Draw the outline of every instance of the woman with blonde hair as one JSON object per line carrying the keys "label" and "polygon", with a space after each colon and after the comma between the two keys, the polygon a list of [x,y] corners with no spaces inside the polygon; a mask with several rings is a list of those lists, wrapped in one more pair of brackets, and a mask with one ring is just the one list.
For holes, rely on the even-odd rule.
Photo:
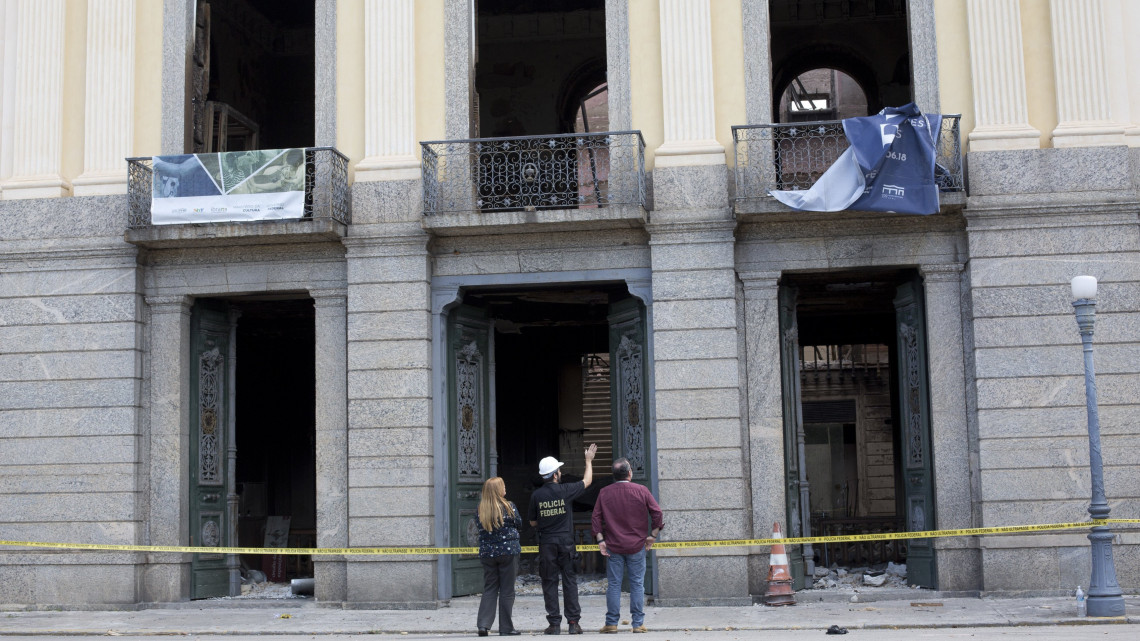
{"label": "woman with blonde hair", "polygon": [[505,483],[501,477],[492,477],[483,484],[481,499],[477,511],[479,530],[479,556],[484,570],[484,588],[477,616],[478,636],[487,636],[489,629],[495,618],[496,600],[498,605],[500,635],[519,635],[512,622],[512,610],[515,597],[515,586],[520,552],[519,531],[522,521],[516,506],[505,498]]}

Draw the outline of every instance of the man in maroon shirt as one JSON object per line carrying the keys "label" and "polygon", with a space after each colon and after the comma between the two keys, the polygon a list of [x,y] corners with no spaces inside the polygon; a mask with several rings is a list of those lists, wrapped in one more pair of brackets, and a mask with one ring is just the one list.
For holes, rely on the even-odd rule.
{"label": "man in maroon shirt", "polygon": [[[643,633],[648,631],[644,624],[644,580],[647,550],[651,548],[663,526],[662,510],[648,489],[630,481],[632,475],[629,461],[623,457],[613,462],[613,484],[600,490],[592,516],[592,532],[600,547],[601,554],[607,557],[607,610],[605,624],[600,633],[617,633],[620,610],[620,599],[623,574],[627,574],[630,585],[630,603],[632,632]],[[647,526],[651,519],[651,525],[647,534]]]}

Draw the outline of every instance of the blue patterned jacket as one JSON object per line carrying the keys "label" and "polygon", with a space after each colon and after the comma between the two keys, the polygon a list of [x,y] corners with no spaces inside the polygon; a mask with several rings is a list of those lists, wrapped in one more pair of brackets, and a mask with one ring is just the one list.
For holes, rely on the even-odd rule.
{"label": "blue patterned jacket", "polygon": [[482,524],[477,518],[479,541],[479,558],[491,558],[509,555],[519,555],[521,551],[519,536],[519,529],[522,523],[521,516],[512,501],[510,515],[504,514],[503,525],[489,532],[483,528]]}

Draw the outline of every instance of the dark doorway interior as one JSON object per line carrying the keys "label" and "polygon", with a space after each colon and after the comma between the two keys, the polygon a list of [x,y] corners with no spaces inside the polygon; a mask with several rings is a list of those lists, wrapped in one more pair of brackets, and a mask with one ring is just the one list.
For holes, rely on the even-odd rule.
{"label": "dark doorway interior", "polygon": [[[236,480],[239,496],[238,545],[244,547],[316,547],[314,307],[310,298],[295,300],[233,301],[241,314],[237,321],[236,418],[237,453]],[[310,556],[245,555],[241,557],[243,577],[252,569],[263,571],[271,582],[314,576]]]}
{"label": "dark doorway interior", "polygon": [[[197,28],[192,75],[195,87],[194,118],[194,152],[209,152],[306,147],[314,144],[315,64],[315,9],[312,0],[199,0],[197,7]],[[204,102],[197,97],[205,93]]]}
{"label": "dark doorway interior", "polygon": [[510,137],[574,132],[575,119],[580,118],[586,97],[595,96],[587,105],[590,119],[601,118],[590,125],[593,132],[605,119],[605,102],[597,100],[597,91],[606,80],[605,0],[480,0],[477,4],[477,34],[476,91],[478,135],[484,137]]}
{"label": "dark doorway interior", "polygon": [[[813,535],[842,535],[906,530],[899,427],[898,368],[895,300],[899,286],[911,280],[913,270],[863,270],[791,276],[786,282],[798,290],[796,313],[799,332],[801,395],[805,449],[803,458],[809,484],[811,531]],[[906,563],[907,555],[906,541],[817,544],[812,550],[817,567],[867,568],[884,569],[886,562]]]}
{"label": "dark doorway interior", "polygon": [[[538,290],[518,289],[468,292],[463,299],[466,304],[485,307],[495,323],[495,384],[496,430],[492,462],[496,475],[504,477],[509,499],[515,502],[525,518],[531,494],[543,482],[537,472],[539,459],[551,455],[564,462],[564,481],[579,481],[584,471],[584,450],[591,442],[599,445],[594,464],[594,482],[585,495],[574,503],[576,533],[584,544],[589,542],[589,521],[597,491],[611,481],[612,447],[609,368],[610,349],[608,316],[611,304],[630,296],[624,284],[592,284],[588,286],[548,287]],[[583,555],[581,571],[586,575],[604,571],[602,560],[595,555]],[[522,533],[523,545],[537,545],[534,530],[525,524]],[[523,555],[524,572],[538,572],[531,555]]]}
{"label": "dark doorway interior", "polygon": [[[876,113],[884,107],[901,105],[913,100],[906,3],[895,0],[843,0],[825,3],[808,0],[770,0],[771,52],[773,75],[773,112],[778,119],[788,113],[783,102],[789,90],[800,90],[794,83],[805,73],[814,70],[832,70],[840,72],[857,85],[868,113]],[[829,118],[806,116],[807,120],[822,120],[840,117],[838,112]],[[837,93],[832,99],[833,104],[840,97]],[[845,95],[852,95],[855,91],[844,91]]]}

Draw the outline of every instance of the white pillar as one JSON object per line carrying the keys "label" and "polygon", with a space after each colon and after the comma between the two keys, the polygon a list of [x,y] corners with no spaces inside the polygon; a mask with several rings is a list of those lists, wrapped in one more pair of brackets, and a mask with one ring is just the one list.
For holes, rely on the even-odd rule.
{"label": "white pillar", "polygon": [[972,80],[977,125],[969,135],[969,150],[974,151],[1031,149],[1040,147],[1040,132],[1029,125],[1022,43],[1019,0],[968,0],[967,4]]}
{"label": "white pillar", "polygon": [[365,157],[355,167],[356,181],[414,179],[420,177],[420,161],[415,131],[415,103],[414,0],[367,0],[364,9],[365,46],[364,51],[365,73]]}
{"label": "white pillar", "polygon": [[1121,145],[1125,144],[1123,126],[1112,121],[1104,43],[1105,33],[1102,0],[1050,0],[1057,108],[1059,123],[1053,134],[1054,147],[1072,147],[1106,145]]}
{"label": "white pillar", "polygon": [[13,103],[12,174],[2,185],[4,199],[55,197],[69,195],[72,187],[61,175],[62,157],[63,97],[65,30],[65,0],[18,0],[17,17],[17,45],[15,93]]}
{"label": "white pillar", "polygon": [[13,123],[15,87],[17,15],[17,0],[0,0],[0,54],[0,184],[11,175],[11,168],[14,128]]}
{"label": "white pillar", "polygon": [[126,193],[127,185],[126,157],[131,156],[133,135],[135,1],[131,0],[88,0],[84,141],[84,172],[73,181],[75,196]]}
{"label": "white pillar", "polygon": [[661,59],[665,142],[655,151],[656,167],[725,164],[725,150],[715,136],[715,103],[713,89],[711,10],[709,0],[660,0]]}
{"label": "white pillar", "polygon": [[1131,147],[1140,147],[1140,39],[1131,36],[1140,32],[1140,3],[1130,0],[1104,0],[1106,60],[1112,61],[1108,69],[1113,119],[1124,126],[1126,144]]}

